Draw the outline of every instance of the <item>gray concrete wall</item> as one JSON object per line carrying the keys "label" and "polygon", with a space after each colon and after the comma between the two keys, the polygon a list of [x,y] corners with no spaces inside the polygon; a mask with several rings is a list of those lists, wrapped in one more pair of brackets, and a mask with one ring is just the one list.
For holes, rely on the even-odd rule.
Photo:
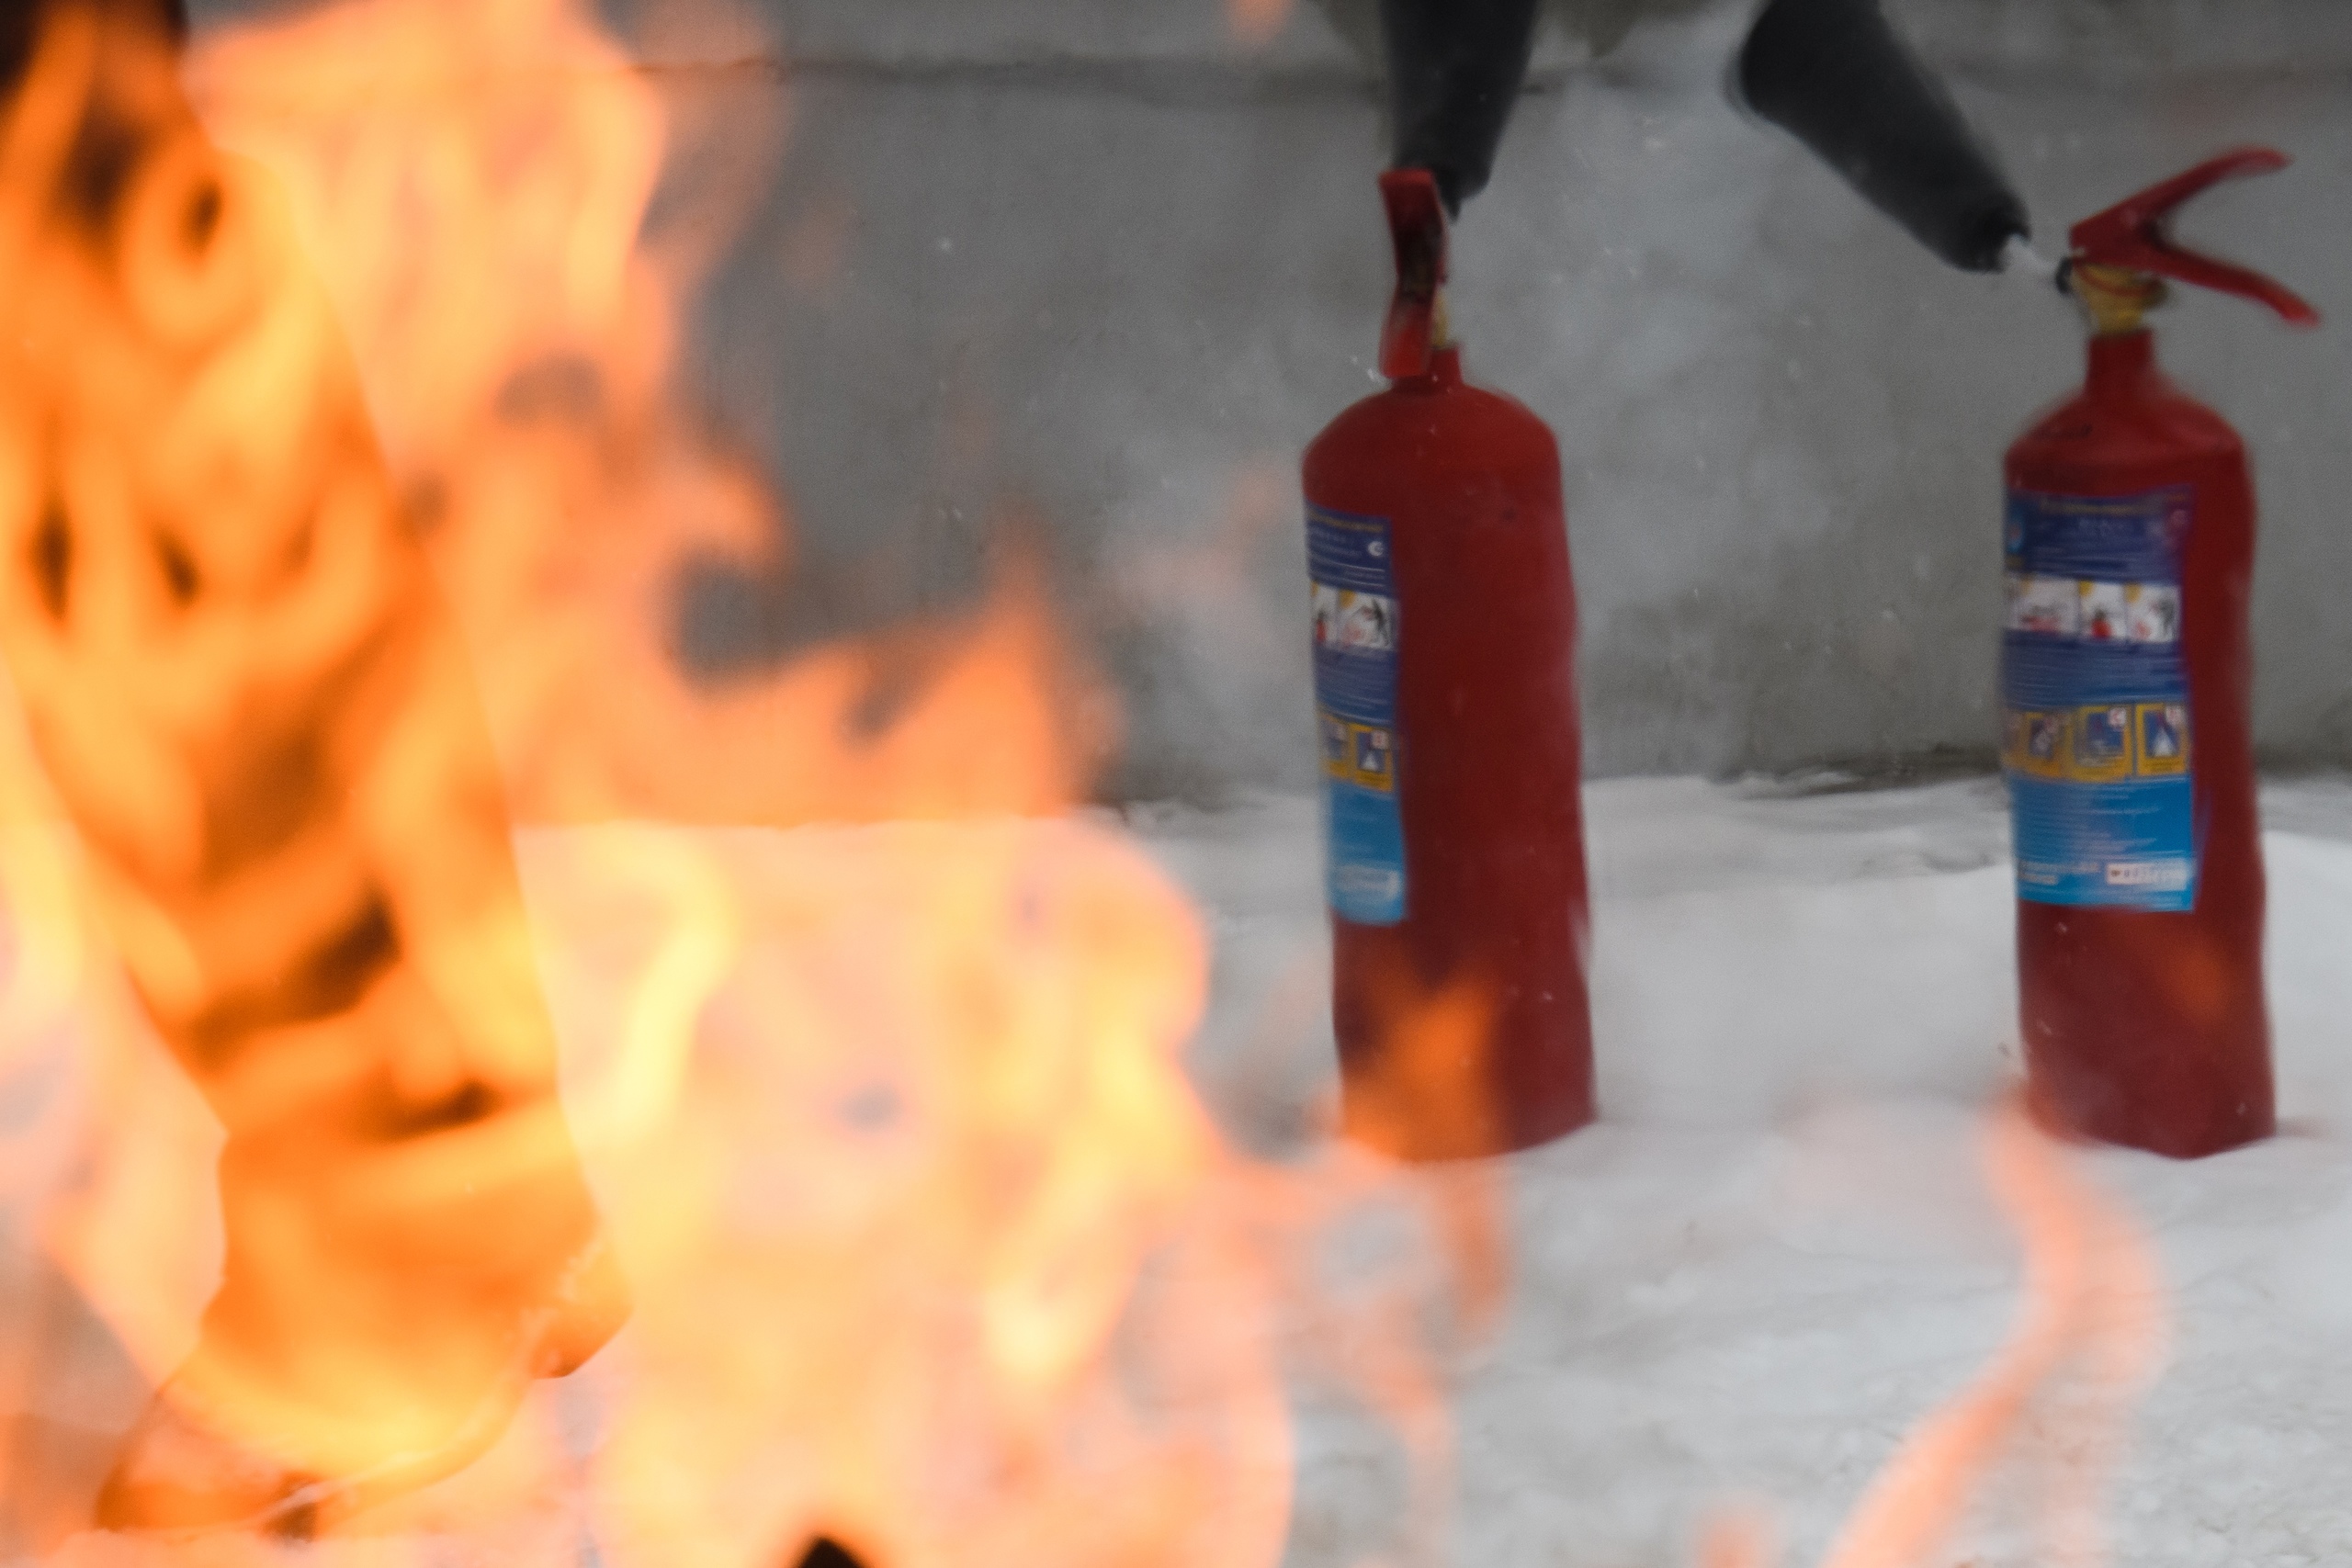
{"label": "gray concrete wall", "polygon": [[[1302,6],[1262,50],[1234,43],[1218,0],[768,0],[754,27],[694,22],[673,3],[642,22],[640,50],[681,103],[778,99],[789,123],[772,181],[703,307],[694,388],[767,457],[796,513],[805,570],[791,586],[707,578],[688,585],[681,647],[713,672],[749,667],[833,629],[973,592],[999,540],[1046,540],[1067,607],[1127,693],[1130,742],[1114,793],[1211,796],[1238,786],[1304,784],[1311,758],[1295,457],[1325,420],[1374,386],[1368,367],[1386,288],[1386,253],[1371,182],[1383,148],[1376,85],[1324,12]],[[1748,7],[1729,0],[1645,24],[1598,62],[1565,31],[1549,40],[1488,189],[1458,231],[1455,310],[1475,378],[1519,394],[1559,434],[1581,599],[1588,753],[1593,772],[1784,770],[1988,750],[1998,598],[1998,460],[2010,436],[2078,378],[2079,332],[2064,302],[2021,284],[1945,272],[1778,134],[1742,121],[1718,90]],[[2282,761],[2352,757],[2352,8],[2340,0],[1893,0],[2027,195],[2046,247],[2076,218],[2226,144],[2270,141],[2300,157],[2294,171],[2213,196],[2184,228],[2301,288],[2340,326],[2297,336],[2242,303],[2188,297],[2161,321],[2170,367],[2241,425],[2256,451],[2265,533],[2257,593],[2260,737]]]}

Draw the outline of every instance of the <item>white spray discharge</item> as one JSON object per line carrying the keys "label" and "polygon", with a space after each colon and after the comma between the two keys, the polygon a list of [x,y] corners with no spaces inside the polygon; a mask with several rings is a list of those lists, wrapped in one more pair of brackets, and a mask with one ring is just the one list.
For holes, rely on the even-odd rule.
{"label": "white spray discharge", "polygon": [[2039,252],[2024,235],[2015,235],[2007,241],[2001,253],[2000,270],[2003,276],[2020,277],[2040,286],[2055,287],[2060,265]]}

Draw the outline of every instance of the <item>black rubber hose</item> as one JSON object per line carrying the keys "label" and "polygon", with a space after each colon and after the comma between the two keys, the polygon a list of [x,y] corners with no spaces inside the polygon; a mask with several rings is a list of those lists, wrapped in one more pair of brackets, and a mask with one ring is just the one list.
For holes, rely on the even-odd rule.
{"label": "black rubber hose", "polygon": [[1894,32],[1876,0],[1771,0],[1756,22],[1735,66],[1734,91],[1754,113],[1794,134],[1863,196],[1949,264],[1973,272],[1998,271],[2007,241],[2030,233],[2025,209],[1942,88]]}
{"label": "black rubber hose", "polygon": [[1538,0],[1381,0],[1394,121],[1394,167],[1430,170],[1449,213],[1457,215],[1463,203],[1485,188],[1498,147],[1525,75],[1532,47]]}

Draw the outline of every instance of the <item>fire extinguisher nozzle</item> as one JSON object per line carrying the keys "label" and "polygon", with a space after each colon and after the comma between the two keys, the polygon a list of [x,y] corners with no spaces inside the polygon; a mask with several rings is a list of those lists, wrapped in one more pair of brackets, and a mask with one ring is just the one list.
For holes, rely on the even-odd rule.
{"label": "fire extinguisher nozzle", "polygon": [[1396,286],[1384,327],[1380,353],[1381,373],[1394,380],[1427,374],[1435,348],[1442,346],[1444,336],[1442,293],[1449,265],[1446,215],[1434,176],[1425,168],[1401,168],[1384,172],[1379,181],[1394,249]]}

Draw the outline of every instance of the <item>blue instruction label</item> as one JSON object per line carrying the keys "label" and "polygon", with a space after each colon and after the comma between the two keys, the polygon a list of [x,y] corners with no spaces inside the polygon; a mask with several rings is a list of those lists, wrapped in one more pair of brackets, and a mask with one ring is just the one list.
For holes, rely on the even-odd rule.
{"label": "blue instruction label", "polygon": [[1327,840],[1327,894],[1332,910],[1344,919],[1371,926],[1399,923],[1407,912],[1404,845],[1398,798],[1399,750],[1396,718],[1398,617],[1391,569],[1389,524],[1385,519],[1358,517],[1310,506],[1307,515],[1308,561],[1312,603],[1316,692],[1320,732]]}
{"label": "blue instruction label", "polygon": [[2179,911],[2194,908],[2199,871],[2191,778],[2193,739],[2181,637],[2181,559],[2192,522],[2192,496],[2186,486],[2123,497],[2085,498],[2012,491],[2008,497],[2006,533],[2007,618],[2003,651],[2003,762],[2010,795],[2018,896],[2041,903]]}

